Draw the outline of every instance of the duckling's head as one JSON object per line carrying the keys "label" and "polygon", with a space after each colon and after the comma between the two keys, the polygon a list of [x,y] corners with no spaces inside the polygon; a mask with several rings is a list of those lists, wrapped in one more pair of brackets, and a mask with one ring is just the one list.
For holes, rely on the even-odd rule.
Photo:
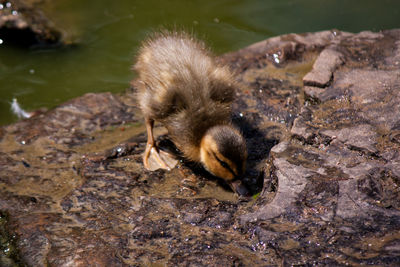
{"label": "duckling's head", "polygon": [[240,195],[247,195],[248,191],[241,183],[240,179],[244,172],[247,156],[247,151],[245,141],[243,137],[239,131],[230,125],[217,125],[207,130],[201,141],[200,148],[200,158],[201,162],[205,168],[207,170],[214,175],[223,179],[228,182],[232,189]]}

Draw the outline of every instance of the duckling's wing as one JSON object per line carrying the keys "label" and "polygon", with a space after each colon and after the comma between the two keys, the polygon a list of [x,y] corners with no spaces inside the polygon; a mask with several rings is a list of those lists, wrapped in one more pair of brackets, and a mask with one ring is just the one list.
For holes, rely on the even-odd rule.
{"label": "duckling's wing", "polygon": [[149,86],[146,82],[142,81],[138,86],[137,98],[142,111],[146,117],[156,120],[163,120],[168,117],[172,115],[178,111],[186,108],[186,102],[183,98],[185,97],[178,90],[174,90],[174,88],[168,87],[166,88],[162,86]]}
{"label": "duckling's wing", "polygon": [[218,66],[210,73],[209,82],[208,93],[210,99],[216,102],[225,103],[230,103],[234,100],[236,83],[231,73],[228,68],[229,67],[223,66],[224,67]]}

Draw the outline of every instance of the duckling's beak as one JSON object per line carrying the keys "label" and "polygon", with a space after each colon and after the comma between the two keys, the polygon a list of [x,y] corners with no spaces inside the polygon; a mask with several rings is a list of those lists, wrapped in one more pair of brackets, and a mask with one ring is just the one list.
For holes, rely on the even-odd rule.
{"label": "duckling's beak", "polygon": [[230,186],[232,190],[238,194],[238,195],[243,196],[250,196],[250,191],[245,186],[240,179],[236,179],[228,184],[230,185]]}

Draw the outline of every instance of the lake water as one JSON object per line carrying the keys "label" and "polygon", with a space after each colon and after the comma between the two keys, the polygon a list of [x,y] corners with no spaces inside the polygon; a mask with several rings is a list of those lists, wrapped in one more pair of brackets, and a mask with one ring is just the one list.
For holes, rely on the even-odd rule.
{"label": "lake water", "polygon": [[134,76],[130,69],[139,44],[148,33],[162,26],[169,28],[176,26],[191,31],[205,40],[217,54],[235,50],[264,39],[282,34],[325,30],[335,28],[343,31],[356,32],[364,30],[378,31],[384,29],[400,28],[400,0],[306,0],[302,1],[288,0],[255,0],[241,1],[213,0],[191,1],[179,0],[161,1],[157,0],[137,1],[125,0],[113,1],[87,0],[49,1],[43,8],[46,13],[75,45],[67,48],[55,49],[34,49],[30,50],[8,46],[6,42],[0,45],[0,126],[18,120],[10,111],[10,104],[13,98],[17,98],[22,107],[30,111],[43,107],[51,108],[67,100],[89,92],[121,92],[129,86],[129,82]]}

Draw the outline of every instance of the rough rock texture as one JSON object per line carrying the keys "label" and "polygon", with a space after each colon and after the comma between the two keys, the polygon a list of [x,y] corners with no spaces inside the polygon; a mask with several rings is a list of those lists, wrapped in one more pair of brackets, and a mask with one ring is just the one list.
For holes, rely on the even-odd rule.
{"label": "rough rock texture", "polygon": [[61,31],[55,28],[51,21],[48,20],[39,7],[38,7],[41,1],[37,0],[9,0],[5,1],[0,1],[0,39],[6,44],[13,44],[30,47],[31,46],[49,46],[60,45],[63,41]]}
{"label": "rough rock texture", "polygon": [[[201,169],[183,161],[171,172],[160,171],[148,172],[142,168],[141,157],[145,143],[144,129],[130,95],[88,94],[43,114],[0,129],[0,209],[7,231],[15,235],[10,242],[16,245],[18,256],[3,262],[19,261],[31,266],[247,266],[308,265],[329,266],[362,265],[400,266],[400,29],[377,33],[365,32],[354,34],[331,31],[299,35],[291,34],[266,40],[220,58],[235,70],[241,87],[234,105],[234,122],[241,127],[248,142],[249,158],[246,182],[254,193],[262,191],[256,200],[240,199]],[[170,145],[163,136],[159,141],[166,149]],[[157,127],[157,135],[164,134],[163,128]]]}

